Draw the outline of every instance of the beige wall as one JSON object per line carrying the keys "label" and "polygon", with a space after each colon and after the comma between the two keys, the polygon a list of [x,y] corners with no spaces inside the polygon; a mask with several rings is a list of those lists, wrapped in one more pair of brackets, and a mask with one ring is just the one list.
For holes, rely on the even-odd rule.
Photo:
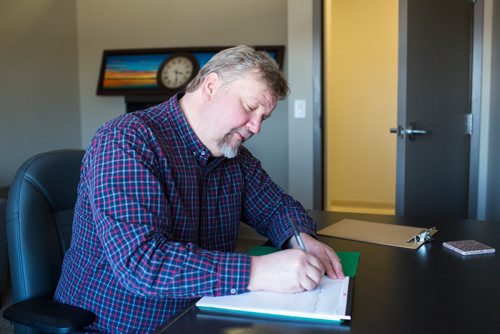
{"label": "beige wall", "polygon": [[[208,1],[202,0],[135,1],[57,0],[19,0],[15,1],[0,1],[0,70],[2,77],[0,84],[0,187],[9,184],[21,163],[34,154],[51,149],[74,147],[86,147],[96,129],[104,122],[124,112],[124,97],[104,97],[95,95],[101,57],[103,49],[228,45],[240,44],[287,45],[287,0],[261,0],[243,1],[221,0]],[[262,133],[247,143],[247,147],[262,161],[264,166],[279,185],[288,191],[288,104],[286,100],[280,102],[272,117],[264,124]]]}
{"label": "beige wall", "polygon": [[286,44],[286,0],[255,0],[249,1],[215,0],[210,1],[196,0],[170,0],[166,1],[150,0],[141,1],[131,0],[86,0],[77,2],[80,94],[81,100],[82,142],[86,145],[97,128],[104,122],[124,112],[124,97],[95,96],[95,92],[103,49],[145,48],[164,47],[218,46],[242,44]]}
{"label": "beige wall", "polygon": [[0,5],[0,180],[0,187],[9,185],[15,173],[21,164],[32,155],[45,151],[64,148],[80,147],[81,143],[78,91],[76,13],[76,2],[65,0],[25,0],[7,1],[1,0]]}
{"label": "beige wall", "polygon": [[396,136],[389,133],[389,128],[397,125],[397,54],[398,0],[375,0],[371,1],[357,0],[346,1],[333,0],[325,2],[325,64],[326,68],[325,105],[326,124],[325,131],[325,170],[326,182],[325,210],[377,213],[393,213],[395,204]]}
{"label": "beige wall", "polygon": [[[102,53],[106,49],[118,49],[211,46],[230,46],[239,44],[260,45],[287,45],[287,0],[259,0],[245,1],[223,0],[170,0],[166,1],[150,0],[139,1],[131,0],[83,0],[77,2],[80,99],[82,129],[81,133],[83,146],[87,146],[93,134],[102,123],[125,112],[124,97],[100,96],[95,95]],[[253,138],[246,145],[261,161],[273,179],[286,190],[288,189],[288,173],[287,169],[288,152],[287,100],[280,102],[272,117],[264,123],[261,134]]]}

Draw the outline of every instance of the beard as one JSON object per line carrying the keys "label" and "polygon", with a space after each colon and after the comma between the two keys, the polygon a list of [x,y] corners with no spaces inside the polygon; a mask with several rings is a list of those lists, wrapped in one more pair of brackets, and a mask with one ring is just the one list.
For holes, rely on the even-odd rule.
{"label": "beard", "polygon": [[[240,148],[243,142],[249,139],[253,135],[246,127],[237,128],[233,129],[222,138],[217,143],[219,149],[223,156],[227,158],[233,158],[237,156]],[[235,139],[235,134],[239,134],[243,137],[242,141],[238,135]]]}

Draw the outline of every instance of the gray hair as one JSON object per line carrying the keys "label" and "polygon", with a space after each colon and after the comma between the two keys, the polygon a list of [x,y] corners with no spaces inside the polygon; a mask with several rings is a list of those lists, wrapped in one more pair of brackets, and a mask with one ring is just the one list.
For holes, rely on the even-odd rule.
{"label": "gray hair", "polygon": [[253,70],[257,71],[261,78],[276,97],[281,100],[287,96],[289,92],[288,84],[286,80],[283,76],[276,62],[264,51],[257,51],[250,47],[243,45],[233,47],[223,50],[212,57],[200,70],[190,83],[186,87],[186,92],[192,92],[199,88],[202,83],[209,74],[214,73],[218,74],[222,78],[224,85]]}

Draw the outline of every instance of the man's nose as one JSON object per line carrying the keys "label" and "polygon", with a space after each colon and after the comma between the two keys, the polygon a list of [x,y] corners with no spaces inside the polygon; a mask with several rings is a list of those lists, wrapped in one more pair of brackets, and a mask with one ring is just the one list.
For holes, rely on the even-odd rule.
{"label": "man's nose", "polygon": [[261,129],[262,121],[260,116],[255,116],[248,122],[247,127],[252,133],[253,134],[257,134],[259,133]]}

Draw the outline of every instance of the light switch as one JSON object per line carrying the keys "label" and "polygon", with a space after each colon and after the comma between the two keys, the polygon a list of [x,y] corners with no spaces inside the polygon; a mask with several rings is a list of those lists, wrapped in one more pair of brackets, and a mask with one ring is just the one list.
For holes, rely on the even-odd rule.
{"label": "light switch", "polygon": [[298,100],[294,100],[294,117],[297,118],[306,118],[306,101],[303,99],[296,99]]}

